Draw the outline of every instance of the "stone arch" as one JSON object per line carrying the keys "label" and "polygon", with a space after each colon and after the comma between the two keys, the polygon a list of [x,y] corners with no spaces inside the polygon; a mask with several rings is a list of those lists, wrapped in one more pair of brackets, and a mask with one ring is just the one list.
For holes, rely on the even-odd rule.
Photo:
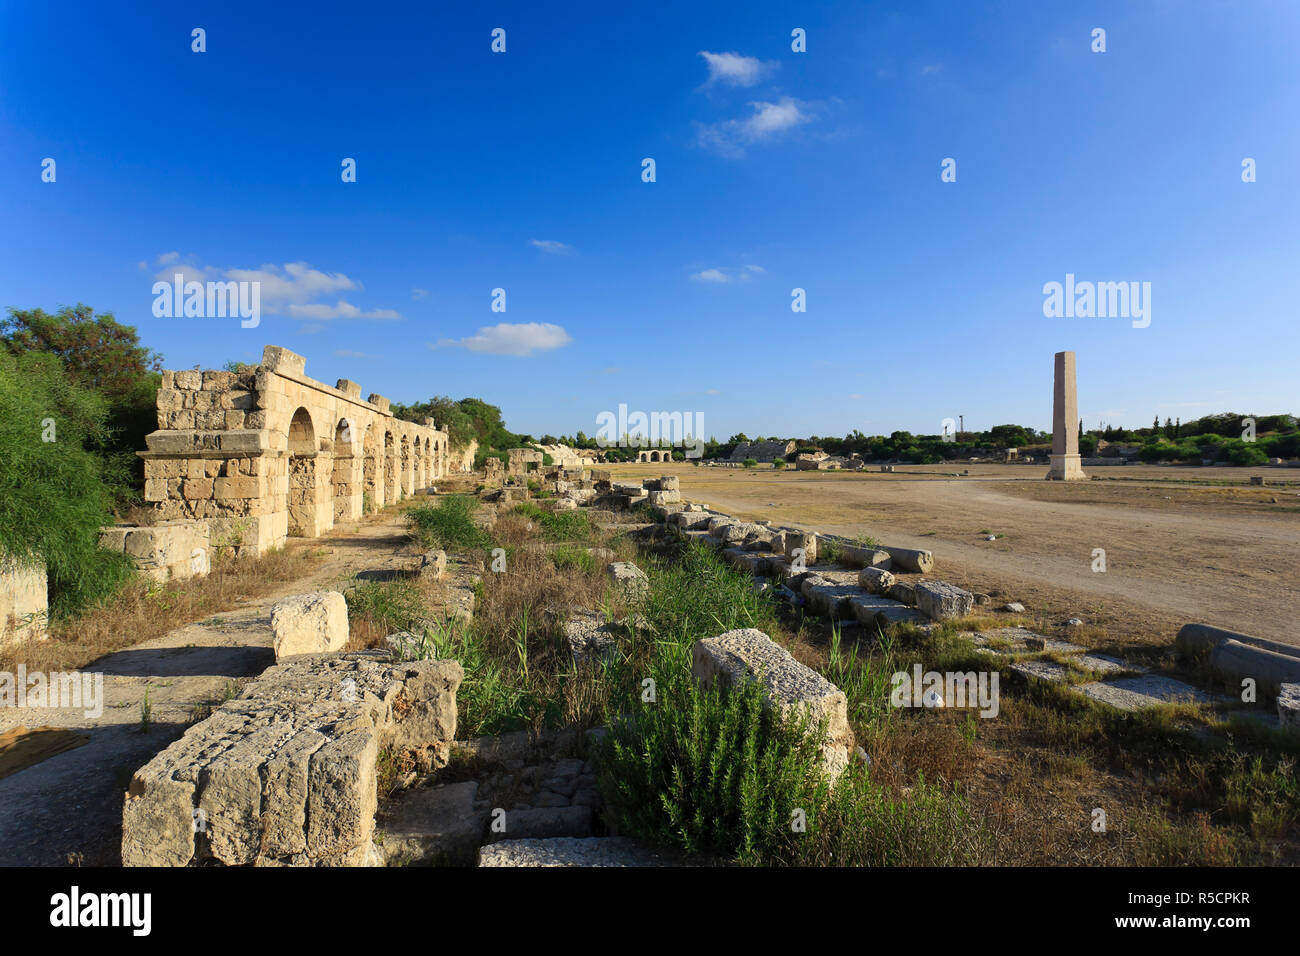
{"label": "stone arch", "polygon": [[432,451],[432,443],[430,439],[426,437],[423,442],[424,453],[423,459],[425,470],[425,479],[424,483],[426,487],[432,484],[436,476]]}
{"label": "stone arch", "polygon": [[[290,422],[287,441],[289,457],[288,480],[288,533],[293,536],[310,537],[318,536],[324,528],[321,512],[322,500],[322,477],[328,489],[328,476],[322,476],[315,428],[308,410],[300,406],[294,413]],[[328,499],[324,499],[324,505],[328,510]]]}
{"label": "stone arch", "polygon": [[363,475],[362,479],[363,499],[367,511],[371,513],[378,512],[384,505],[383,482],[383,465],[380,455],[378,429],[376,425],[372,424],[367,427],[363,443]]}

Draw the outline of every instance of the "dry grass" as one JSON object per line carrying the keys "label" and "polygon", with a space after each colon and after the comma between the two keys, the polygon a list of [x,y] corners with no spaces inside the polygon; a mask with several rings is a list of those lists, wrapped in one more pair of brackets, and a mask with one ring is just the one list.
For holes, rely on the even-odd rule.
{"label": "dry grass", "polygon": [[31,670],[63,670],[79,668],[111,652],[161,637],[170,631],[275,591],[280,584],[300,578],[318,556],[310,547],[294,545],[259,557],[217,561],[207,576],[157,585],[138,578],[109,600],[68,621],[53,625],[49,640],[24,642],[0,649],[0,670],[13,670],[21,663]]}

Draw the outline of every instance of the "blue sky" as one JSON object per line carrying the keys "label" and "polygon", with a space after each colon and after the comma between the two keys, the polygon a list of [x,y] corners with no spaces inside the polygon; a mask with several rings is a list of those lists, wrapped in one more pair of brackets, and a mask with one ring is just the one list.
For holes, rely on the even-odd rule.
{"label": "blue sky", "polygon": [[[0,308],[87,303],[135,326],[172,369],[256,360],[268,342],[305,354],[308,374],[328,382],[346,376],[397,401],[476,396],[501,406],[511,429],[537,434],[595,430],[598,413],[619,407],[701,413],[709,434],[939,433],[943,419],[963,415],[968,429],[1008,422],[1050,427],[1052,352],[1076,350],[1083,419],[1134,426],[1217,411],[1296,412],[1297,279],[1300,275],[1300,67],[1300,4],[1285,2],[746,4],[411,4],[138,3],[123,11],[87,4],[5,2],[0,15]],[[180,265],[192,278],[255,277],[263,281],[261,326],[244,330],[234,318],[154,318],[152,283]],[[1151,282],[1151,320],[1044,317],[1044,282],[1078,280]],[[207,53],[191,52],[192,28],[206,29]],[[790,311],[794,287],[806,289],[807,313]],[[940,181],[942,159],[956,159],[957,182]],[[641,182],[642,158],[655,158],[657,182]],[[357,160],[357,182],[341,182],[343,158]],[[506,53],[491,53],[491,30],[506,30]],[[791,51],[793,28],[806,30],[807,53]],[[1257,182],[1241,182],[1244,157],[1256,160]],[[506,313],[491,311],[493,288],[506,289]],[[41,182],[43,158],[56,159],[56,182]],[[1106,53],[1091,52],[1095,27],[1106,29]]]}

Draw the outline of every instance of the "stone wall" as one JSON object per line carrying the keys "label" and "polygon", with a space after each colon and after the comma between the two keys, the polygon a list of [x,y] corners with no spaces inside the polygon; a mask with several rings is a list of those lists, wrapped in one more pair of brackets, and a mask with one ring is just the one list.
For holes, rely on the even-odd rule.
{"label": "stone wall", "polygon": [[46,570],[44,564],[27,564],[7,558],[0,560],[0,645],[41,636],[48,622],[48,591]]}
{"label": "stone wall", "polygon": [[99,547],[127,554],[143,574],[158,582],[206,575],[210,569],[211,554],[210,531],[207,520],[184,520],[167,522],[152,526],[121,525],[105,528],[100,532]]}
{"label": "stone wall", "polygon": [[380,861],[372,840],[377,799],[377,763],[382,750],[395,757],[410,753],[414,765],[426,771],[446,765],[456,728],[456,694],[464,674],[458,662],[442,660],[395,664],[366,654],[309,656],[269,668],[240,695],[197,724],[133,775],[123,809],[122,861],[126,866],[178,866],[206,862],[236,865],[351,866]]}
{"label": "stone wall", "polygon": [[207,521],[213,549],[258,553],[283,544],[288,536],[316,537],[340,521],[350,520],[406,497],[448,472],[451,460],[447,432],[434,428],[430,418],[421,425],[393,418],[387,398],[374,394],[362,400],[360,384],[344,379],[332,387],[304,376],[305,359],[283,348],[266,346],[261,364],[238,371],[165,371],[157,400],[159,429],[148,436],[144,453],[145,495],[161,519]]}

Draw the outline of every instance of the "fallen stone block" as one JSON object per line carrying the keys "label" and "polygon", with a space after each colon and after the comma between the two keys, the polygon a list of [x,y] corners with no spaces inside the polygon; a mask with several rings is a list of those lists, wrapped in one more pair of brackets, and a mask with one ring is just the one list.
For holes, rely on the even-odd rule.
{"label": "fallen stone block", "polygon": [[708,512],[692,511],[680,511],[675,514],[672,519],[677,526],[685,530],[707,530],[709,522],[712,516]]}
{"label": "fallen stone block", "polygon": [[1277,696],[1283,683],[1300,683],[1300,658],[1231,639],[1225,639],[1215,646],[1209,657],[1209,666],[1218,676],[1237,686],[1246,678],[1253,679],[1258,687],[1270,696]]}
{"label": "fallen stone block", "polygon": [[860,589],[855,585],[834,584],[817,577],[806,578],[801,587],[801,591],[811,609],[815,612],[838,620],[854,617],[850,607],[850,599],[861,595]]}
{"label": "fallen stone block", "polygon": [[1300,647],[1269,640],[1202,624],[1187,624],[1181,628],[1175,640],[1175,645],[1179,655],[1191,659],[1207,656],[1218,646],[1228,640],[1289,656],[1300,657]]}
{"label": "fallen stone block", "polygon": [[894,575],[888,570],[875,566],[867,566],[862,569],[858,577],[858,585],[873,595],[884,595],[892,585],[896,583]]}
{"label": "fallen stone block", "polygon": [[447,559],[445,552],[441,550],[435,550],[421,555],[417,572],[421,577],[426,577],[436,580],[441,580],[446,573]]}
{"label": "fallen stone block", "polygon": [[662,490],[648,492],[649,502],[654,506],[681,503],[681,498],[680,492],[675,490],[670,491]]}
{"label": "fallen stone block", "polygon": [[915,589],[915,584],[902,581],[895,581],[895,583],[889,586],[886,592],[888,596],[899,602],[909,606],[915,606],[916,602]]}
{"label": "fallen stone block", "polygon": [[342,594],[335,591],[320,591],[289,597],[273,606],[270,618],[274,649],[277,661],[299,655],[338,652],[346,645],[349,634],[347,604]]}
{"label": "fallen stone block", "polygon": [[814,564],[817,558],[817,534],[809,532],[801,532],[787,531],[785,535],[785,556],[792,561],[801,557],[806,564]]}
{"label": "fallen stone block", "polygon": [[649,587],[648,579],[642,570],[631,562],[615,562],[608,565],[607,570],[608,575],[618,591],[633,599],[637,599],[645,595]]}
{"label": "fallen stone block", "polygon": [[1126,711],[1132,711],[1171,702],[1211,703],[1212,697],[1196,688],[1177,680],[1159,675],[1146,675],[1107,681],[1102,681],[1079,685],[1076,689],[1090,698]]}
{"label": "fallen stone block", "polygon": [[1066,682],[1071,670],[1067,666],[1051,661],[1044,661],[1032,660],[1015,663],[1010,665],[1012,670],[1026,677],[1054,683]]}
{"label": "fallen stone block", "polygon": [[576,611],[576,616],[565,622],[562,629],[569,646],[571,655],[575,663],[595,662],[606,660],[614,653],[622,629],[618,624],[607,621],[599,612],[588,610]]}
{"label": "fallen stone block", "polygon": [[366,865],[375,861],[372,840],[377,794],[377,757],[381,748],[395,755],[410,754],[415,765],[427,771],[446,764],[455,730],[455,695],[464,674],[456,661],[425,661],[395,665],[364,654],[306,657],[273,666],[209,717],[195,724],[134,774],[123,807],[122,858],[125,865],[179,866],[209,860],[228,865]]}
{"label": "fallen stone block", "polygon": [[821,746],[823,765],[833,782],[847,766],[854,744],[853,734],[848,722],[846,695],[818,673],[803,665],[761,631],[752,628],[730,631],[716,637],[701,639],[694,644],[692,656],[692,674],[703,687],[735,687],[740,681],[756,679],[761,681],[767,706],[776,707],[782,715],[800,714],[813,724],[826,720],[826,738]]}
{"label": "fallen stone block", "polygon": [[919,550],[890,547],[881,547],[891,558],[891,568],[926,574],[932,573],[933,568],[933,557],[931,552],[927,550]]}
{"label": "fallen stone block", "polygon": [[967,616],[972,612],[974,605],[974,598],[971,593],[944,582],[921,581],[916,584],[913,591],[917,608],[935,621],[951,620]]}

